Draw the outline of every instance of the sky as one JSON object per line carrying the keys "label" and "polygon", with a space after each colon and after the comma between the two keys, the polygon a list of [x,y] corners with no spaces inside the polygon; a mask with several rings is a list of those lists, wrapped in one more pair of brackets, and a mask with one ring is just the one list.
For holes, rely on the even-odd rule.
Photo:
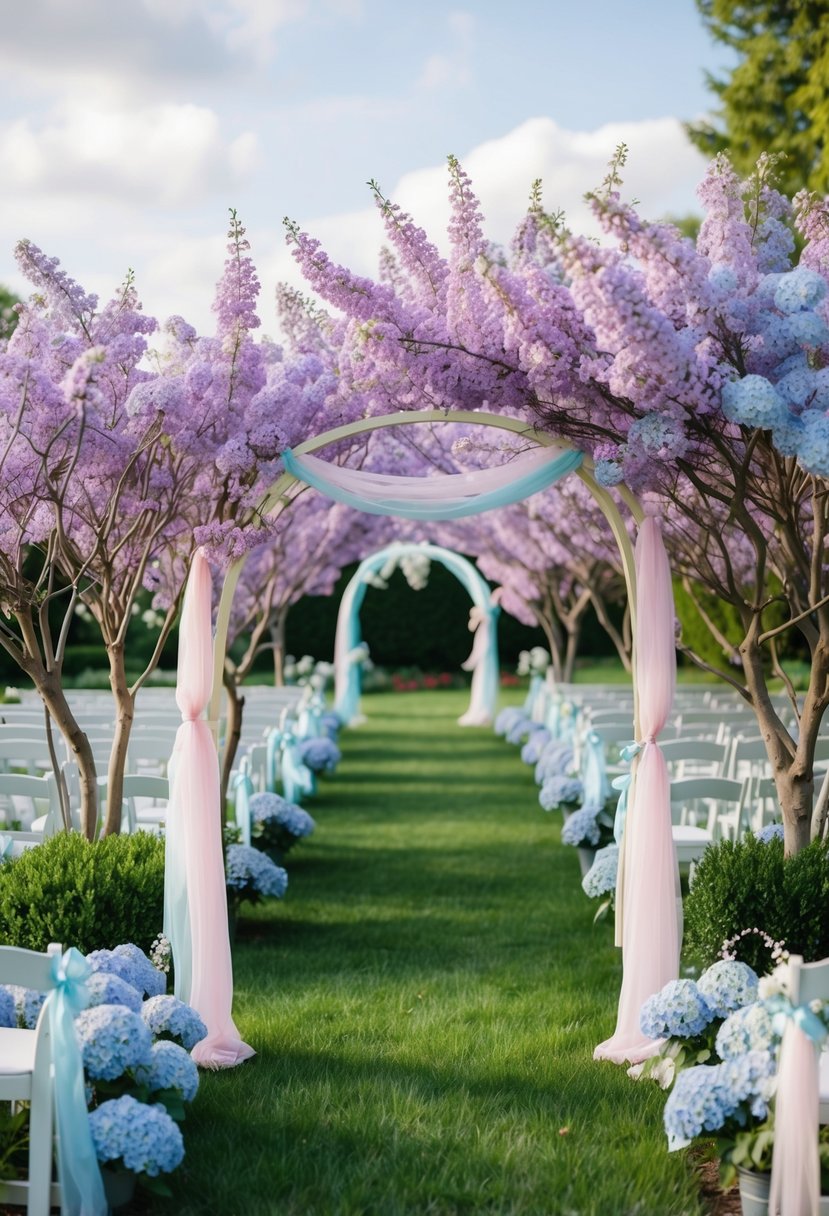
{"label": "sky", "polygon": [[132,267],[145,310],[160,319],[181,314],[202,332],[212,331],[211,300],[225,257],[228,208],[236,208],[247,230],[262,285],[260,308],[264,332],[277,333],[272,300],[279,280],[302,283],[284,240],[285,215],[319,238],[331,256],[362,274],[374,274],[383,233],[366,183],[372,178],[442,246],[447,214],[446,156],[455,154],[474,181],[491,239],[506,243],[524,210],[532,180],[543,179],[545,206],[564,210],[571,229],[595,232],[582,197],[600,182],[617,143],[630,146],[624,189],[650,218],[691,213],[706,162],[681,133],[681,121],[699,117],[711,107],[703,73],[722,69],[725,53],[711,44],[692,0],[532,0],[452,2],[387,0],[24,0],[4,10],[0,52],[0,234],[0,281],[25,296],[30,291],[13,262],[14,244],[23,237],[34,241],[104,303]]}

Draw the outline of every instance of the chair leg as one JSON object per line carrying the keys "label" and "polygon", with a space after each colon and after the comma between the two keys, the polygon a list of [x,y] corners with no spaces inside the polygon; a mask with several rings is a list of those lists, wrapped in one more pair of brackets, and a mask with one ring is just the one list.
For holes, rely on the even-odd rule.
{"label": "chair leg", "polygon": [[49,1216],[53,1153],[53,1119],[51,1082],[48,1075],[34,1075],[30,1116],[30,1138],[27,1216]]}

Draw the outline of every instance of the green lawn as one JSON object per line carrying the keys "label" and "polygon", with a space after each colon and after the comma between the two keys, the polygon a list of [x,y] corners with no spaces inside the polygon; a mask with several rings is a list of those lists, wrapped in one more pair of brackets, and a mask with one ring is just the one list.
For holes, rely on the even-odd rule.
{"label": "green lawn", "polygon": [[593,906],[580,892],[576,852],[559,844],[560,822],[539,809],[532,775],[512,748],[486,730],[455,727],[465,694],[426,692],[365,697],[368,724],[343,736],[345,760],[310,806],[318,832],[289,857],[290,891],[281,904],[252,911],[240,922],[234,954],[237,1023],[259,1056],[234,1071],[207,1075],[185,1126],[186,1158],[169,1201],[141,1202],[140,1212],[250,1216],[622,1216],[694,1216],[702,1211],[695,1179],[683,1154],[667,1155],[660,1121],[664,1095],[650,1084],[633,1084],[619,1067],[591,1061],[593,1045],[612,1031],[621,970],[609,923],[592,925]]}

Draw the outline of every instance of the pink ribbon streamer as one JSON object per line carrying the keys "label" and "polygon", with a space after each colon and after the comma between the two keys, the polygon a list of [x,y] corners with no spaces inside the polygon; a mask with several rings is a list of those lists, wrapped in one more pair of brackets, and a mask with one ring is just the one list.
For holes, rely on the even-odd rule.
{"label": "pink ribbon streamer", "polygon": [[819,1097],[818,1064],[815,1044],[794,1021],[789,1020],[784,1031],[779,1060],[774,1122],[774,1138],[770,1190],[769,1213],[775,1216],[818,1216],[820,1200],[820,1168],[818,1146],[819,1120]]}
{"label": "pink ribbon streamer", "polygon": [[675,689],[676,667],[673,600],[670,569],[657,520],[648,516],[640,527],[635,550],[637,582],[636,676],[642,749],[637,759],[624,836],[624,888],[616,895],[623,899],[622,942],[623,977],[614,1036],[595,1047],[594,1058],[639,1063],[656,1053],[660,1044],[644,1035],[639,1026],[640,1010],[646,999],[678,976],[680,936],[677,902],[678,868],[672,833],[669,773],[657,740],[671,712]]}
{"label": "pink ribbon streamer", "polygon": [[192,946],[189,1002],[207,1025],[208,1035],[190,1053],[198,1064],[215,1069],[233,1067],[256,1053],[241,1040],[232,1018],[233,984],[222,839],[218,756],[210,728],[201,716],[208,705],[213,679],[213,644],[211,622],[211,573],[202,550],[195,553],[186,591],[179,631],[179,659],[176,698],[183,720],[177,734],[172,763],[173,778],[168,816],[183,856],[183,867]]}

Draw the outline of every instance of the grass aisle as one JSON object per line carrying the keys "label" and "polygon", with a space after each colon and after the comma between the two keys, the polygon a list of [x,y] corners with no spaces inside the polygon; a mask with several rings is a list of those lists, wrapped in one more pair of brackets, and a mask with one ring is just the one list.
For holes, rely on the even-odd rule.
{"label": "grass aisle", "polygon": [[233,1216],[597,1216],[693,1216],[701,1211],[694,1180],[681,1158],[667,1155],[660,1121],[664,1096],[652,1085],[633,1085],[619,1067],[591,1062],[593,1045],[613,1030],[620,965],[609,923],[592,926],[593,905],[580,893],[575,851],[559,845],[560,819],[541,812],[530,770],[490,731],[455,727],[465,699],[460,693],[427,692],[365,697],[369,723],[344,737],[345,761],[310,806],[318,832],[289,858],[290,888],[284,903],[249,913],[240,923],[234,954],[237,1020],[243,1037],[260,1053],[254,1061],[230,1072],[207,1076],[185,1128],[187,1155],[171,1201],[155,1201],[152,1212]]}

